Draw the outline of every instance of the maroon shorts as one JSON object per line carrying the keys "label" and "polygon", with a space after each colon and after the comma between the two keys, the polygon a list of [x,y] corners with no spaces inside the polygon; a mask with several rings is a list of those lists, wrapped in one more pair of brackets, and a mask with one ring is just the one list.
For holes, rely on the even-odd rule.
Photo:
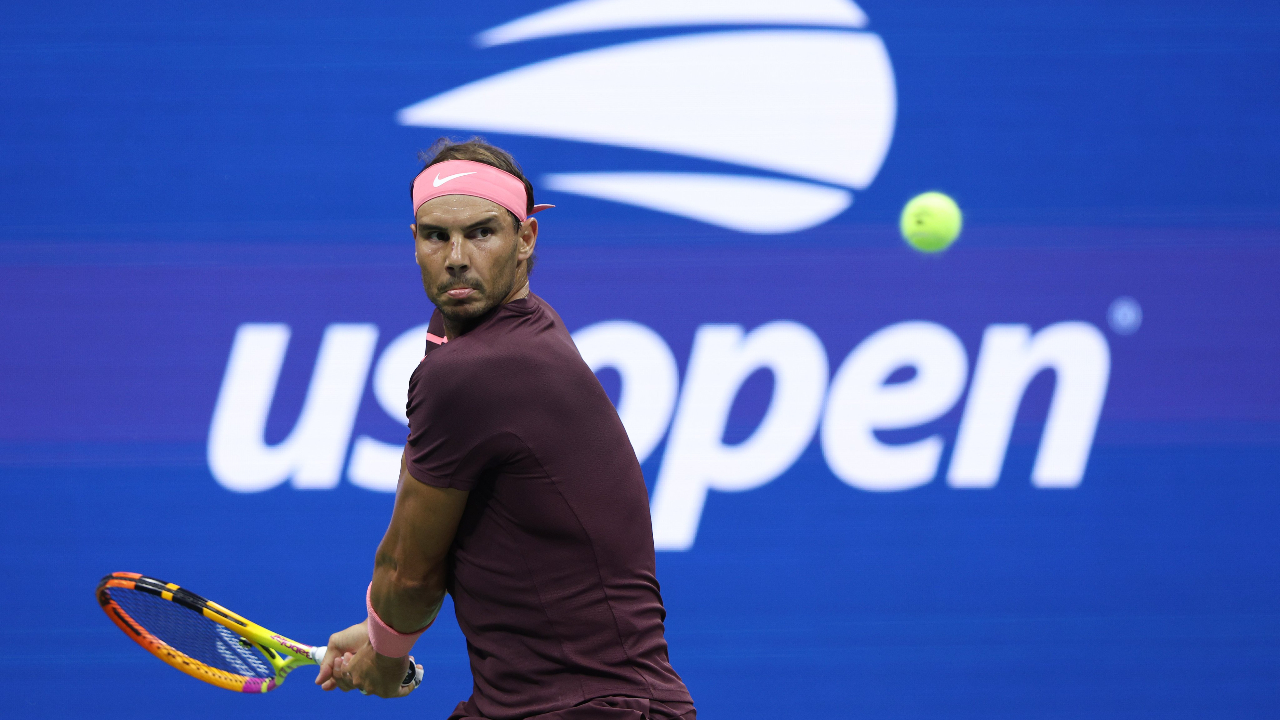
{"label": "maroon shorts", "polygon": [[[524,720],[696,720],[696,709],[689,703],[663,703],[642,698],[612,696],[593,699],[574,707],[530,717]],[[448,720],[489,720],[478,714],[474,713],[468,702],[461,702]]]}

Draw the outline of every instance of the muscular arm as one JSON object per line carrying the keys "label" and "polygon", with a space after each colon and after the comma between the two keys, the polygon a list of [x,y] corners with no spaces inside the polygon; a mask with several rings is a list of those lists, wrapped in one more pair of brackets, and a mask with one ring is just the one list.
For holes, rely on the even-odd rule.
{"label": "muscular arm", "polygon": [[392,519],[376,553],[371,596],[372,605],[383,622],[402,633],[416,632],[431,621],[443,600],[447,575],[446,559],[468,497],[467,491],[428,486],[410,477],[402,455],[400,475]]}
{"label": "muscular arm", "polygon": [[[377,551],[370,599],[375,611],[384,623],[401,632],[415,632],[433,620],[445,594],[447,556],[468,497],[467,491],[436,488],[422,484],[409,475],[402,457],[399,483],[391,523]],[[316,681],[324,689],[357,689],[384,697],[402,697],[412,691],[413,686],[401,686],[410,659],[386,657],[375,652],[369,643],[366,620],[331,636]]]}

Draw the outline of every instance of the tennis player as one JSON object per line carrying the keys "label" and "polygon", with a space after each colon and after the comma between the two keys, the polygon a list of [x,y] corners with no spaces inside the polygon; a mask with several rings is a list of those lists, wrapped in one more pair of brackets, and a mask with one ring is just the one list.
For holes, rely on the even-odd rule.
{"label": "tennis player", "polygon": [[402,696],[412,643],[432,623],[447,591],[453,598],[457,620],[466,638],[474,684],[472,697],[459,704],[449,720],[695,720],[691,696],[669,662],[644,478],[619,417],[554,309],[528,289],[539,231],[532,186],[507,152],[478,140],[461,143],[442,142],[412,184],[416,257],[426,292],[434,306],[425,356],[411,376],[407,408],[410,428],[391,522],[377,551],[367,598],[367,620],[333,635],[317,681],[325,688],[355,689],[384,697]]}

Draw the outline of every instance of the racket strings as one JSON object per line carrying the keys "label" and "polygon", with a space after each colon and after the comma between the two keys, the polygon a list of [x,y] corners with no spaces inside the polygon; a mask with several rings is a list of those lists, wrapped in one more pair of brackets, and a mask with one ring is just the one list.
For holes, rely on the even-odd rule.
{"label": "racket strings", "polygon": [[186,607],[145,592],[131,589],[111,588],[110,597],[142,628],[174,649],[204,664],[227,672],[252,678],[274,678],[275,670],[253,646],[249,645],[240,636],[221,625]]}

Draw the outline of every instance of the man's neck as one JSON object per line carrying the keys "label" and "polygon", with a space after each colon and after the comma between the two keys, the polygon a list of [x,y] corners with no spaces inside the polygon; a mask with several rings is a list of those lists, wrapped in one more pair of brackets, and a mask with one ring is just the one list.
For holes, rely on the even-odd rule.
{"label": "man's neck", "polygon": [[527,297],[530,292],[528,278],[525,277],[519,288],[515,290],[501,303],[504,304]]}

